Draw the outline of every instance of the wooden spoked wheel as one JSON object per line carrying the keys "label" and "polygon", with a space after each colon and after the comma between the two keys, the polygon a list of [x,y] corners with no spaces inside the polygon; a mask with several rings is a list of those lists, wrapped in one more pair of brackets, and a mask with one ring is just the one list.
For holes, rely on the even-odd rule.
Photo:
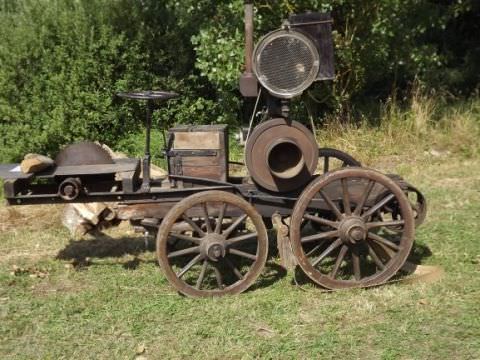
{"label": "wooden spoked wheel", "polygon": [[262,272],[266,262],[268,250],[268,242],[267,231],[260,215],[250,204],[243,199],[230,193],[219,191],[208,191],[193,195],[181,201],[173,207],[163,220],[157,234],[157,254],[158,260],[168,280],[179,292],[192,297],[214,297],[241,293],[251,286]]}
{"label": "wooden spoked wheel", "polygon": [[[426,218],[427,212],[427,203],[425,198],[423,194],[416,188],[410,184],[406,183],[403,190],[410,203],[412,209],[415,222],[415,227],[422,225]],[[388,204],[378,211],[379,218],[389,217],[393,219],[399,219],[400,213],[398,203],[393,201]],[[383,196],[386,194],[380,194],[379,199]],[[389,229],[394,230],[394,228],[392,227]]]}
{"label": "wooden spoked wheel", "polygon": [[335,149],[331,148],[319,148],[319,172],[322,174],[332,171],[347,167],[361,167],[361,163],[347,153],[340,150]]}
{"label": "wooden spoked wheel", "polygon": [[[330,289],[372,286],[382,284],[395,275],[405,262],[413,245],[415,228],[412,208],[402,189],[392,180],[386,176],[373,170],[361,168],[348,168],[329,173],[313,181],[304,191],[295,205],[291,220],[290,235],[293,251],[301,268],[315,283]],[[393,202],[398,208],[397,218],[377,215],[380,210]],[[305,220],[316,223],[321,226],[302,226]],[[379,199],[379,194],[385,194]]]}

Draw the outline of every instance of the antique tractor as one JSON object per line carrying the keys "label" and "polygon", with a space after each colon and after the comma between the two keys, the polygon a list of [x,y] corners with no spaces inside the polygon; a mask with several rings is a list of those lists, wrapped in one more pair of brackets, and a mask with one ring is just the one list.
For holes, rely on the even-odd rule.
{"label": "antique tractor", "polygon": [[[250,176],[236,177],[229,175],[228,131],[226,126],[183,126],[170,129],[164,152],[168,165],[168,175],[159,179],[150,177],[150,142],[151,114],[155,103],[172,99],[178,95],[169,92],[149,91],[118,94],[125,98],[146,102],[146,151],[143,159],[114,159],[99,146],[88,142],[68,146],[59,153],[52,168],[36,173],[23,173],[17,164],[0,165],[0,177],[4,179],[5,197],[9,205],[104,202],[115,203],[115,215],[155,234],[158,261],[166,277],[173,287],[183,294],[195,297],[237,294],[249,288],[261,274],[267,259],[269,247],[268,228],[272,229],[272,217],[283,233],[278,238],[280,255],[294,260],[310,279],[322,287],[333,289],[375,286],[385,283],[401,269],[410,253],[414,242],[415,227],[424,220],[427,205],[421,193],[398,176],[388,175],[363,167],[349,155],[333,149],[319,149],[314,135],[310,129],[289,117],[289,101],[308,89],[316,81],[334,79],[332,21],[329,14],[311,13],[293,15],[279,29],[266,35],[253,48],[253,4],[248,0],[245,5],[246,25],[246,72],[241,76],[240,87],[243,96],[264,100],[268,105],[267,115],[256,127],[252,126],[256,108],[247,133],[244,162]],[[332,160],[339,160],[339,166],[331,165]]]}

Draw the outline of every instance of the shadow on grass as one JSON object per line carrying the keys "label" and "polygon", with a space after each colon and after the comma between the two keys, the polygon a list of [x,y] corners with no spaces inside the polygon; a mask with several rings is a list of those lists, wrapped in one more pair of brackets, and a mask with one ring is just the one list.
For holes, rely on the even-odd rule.
{"label": "shadow on grass", "polygon": [[72,241],[63,249],[57,254],[56,258],[60,260],[72,261],[73,265],[77,267],[83,267],[93,265],[89,259],[94,258],[106,258],[115,257],[119,258],[128,255],[134,255],[134,259],[123,264],[124,268],[133,270],[137,268],[141,261],[137,256],[145,252],[155,251],[155,243],[154,239],[148,238],[133,238],[129,237],[113,238],[102,233],[99,238],[91,240],[86,240]]}
{"label": "shadow on grass", "polygon": [[[422,263],[423,259],[427,258],[433,255],[429,247],[422,244],[415,244],[407,260],[411,264],[417,265]],[[292,281],[292,285],[296,285],[300,286],[308,284],[311,284],[318,288],[323,289],[322,287],[315,283],[309,278],[305,274],[299,266],[296,266],[294,273],[294,277]],[[401,269],[391,280],[397,280],[409,275],[414,272],[414,267],[409,270],[405,270]]]}
{"label": "shadow on grass", "polygon": [[[97,239],[87,240],[72,241],[63,249],[57,254],[56,258],[60,260],[71,261],[74,267],[79,269],[98,264],[93,263],[92,259],[97,258],[120,258],[126,255],[133,255],[133,259],[122,264],[123,268],[130,270],[138,269],[139,264],[146,262],[138,257],[142,253],[156,251],[155,239],[151,238],[133,238],[129,237],[115,238],[110,237],[102,233]],[[249,290],[254,290],[270,286],[287,275],[287,271],[273,261],[273,256],[276,252],[272,246],[272,254],[269,254],[269,259],[261,276]],[[155,261],[146,261],[149,262],[157,262]]]}

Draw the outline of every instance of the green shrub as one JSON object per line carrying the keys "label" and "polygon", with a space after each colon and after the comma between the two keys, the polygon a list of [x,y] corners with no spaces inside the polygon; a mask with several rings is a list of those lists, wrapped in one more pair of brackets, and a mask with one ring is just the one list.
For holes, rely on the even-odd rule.
{"label": "green shrub", "polygon": [[[131,133],[139,133],[143,127],[144,105],[131,101],[124,101],[115,97],[115,92],[145,89],[173,90],[181,93],[181,98],[161,107],[155,114],[157,128],[167,128],[177,123],[227,123],[236,127],[245,121],[244,111],[237,87],[238,78],[243,66],[243,0],[221,0],[214,3],[210,0],[142,0],[0,0],[0,161],[16,161],[28,152],[39,152],[54,155],[61,145],[84,139],[94,139],[110,144],[127,143]],[[416,78],[428,87],[438,88],[456,94],[470,94],[476,90],[480,81],[480,46],[478,40],[480,3],[473,0],[458,0],[447,2],[434,2],[426,0],[375,0],[356,1],[334,0],[257,0],[256,5],[256,38],[280,26],[281,22],[289,13],[310,10],[333,11],[338,76],[334,82],[316,84],[307,94],[293,103],[292,116],[305,121],[309,115],[317,122],[327,114],[343,119],[359,111],[368,113],[393,94],[399,101],[407,92]]]}

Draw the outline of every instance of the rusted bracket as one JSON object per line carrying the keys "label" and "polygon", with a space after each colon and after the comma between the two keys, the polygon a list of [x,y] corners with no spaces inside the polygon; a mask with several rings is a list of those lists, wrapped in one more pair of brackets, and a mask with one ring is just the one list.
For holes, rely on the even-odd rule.
{"label": "rusted bracket", "polygon": [[282,221],[282,217],[279,213],[275,213],[272,217],[272,221],[277,232],[277,245],[279,253],[281,266],[288,271],[293,270],[297,264],[293,253],[290,245],[289,234],[289,227]]}

